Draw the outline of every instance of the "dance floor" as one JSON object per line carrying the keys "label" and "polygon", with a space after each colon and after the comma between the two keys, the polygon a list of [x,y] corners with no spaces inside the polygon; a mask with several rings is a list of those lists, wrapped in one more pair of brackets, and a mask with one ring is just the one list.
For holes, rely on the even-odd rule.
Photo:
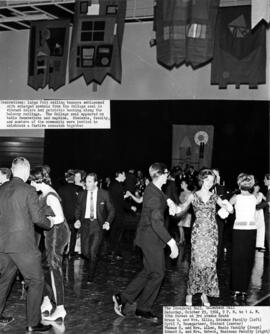
{"label": "dance floor", "polygon": [[[89,285],[86,282],[86,273],[84,267],[84,260],[80,258],[70,259],[66,258],[64,262],[65,294],[65,304],[67,315],[64,322],[52,322],[54,328],[48,333],[87,334],[102,333],[106,334],[137,333],[162,333],[162,323],[154,323],[136,318],[134,314],[135,304],[127,305],[127,314],[125,318],[119,317],[113,312],[112,294],[123,289],[141,266],[140,253],[131,246],[133,242],[127,242],[124,246],[122,260],[115,260],[103,253],[98,266],[95,282]],[[167,258],[167,273],[161,291],[154,308],[154,312],[162,317],[162,307],[167,305],[174,306],[184,305],[187,275],[189,264],[189,247],[180,247],[180,255],[178,259],[173,261]],[[247,305],[260,305],[269,306],[270,285],[269,270],[269,258],[264,257],[262,253],[256,253]],[[17,280],[14,284],[7,303],[5,314],[14,316],[16,320],[4,327],[0,327],[0,333],[22,334],[26,325],[25,314],[25,301],[21,294],[21,283]],[[224,261],[218,270],[221,298],[210,298],[212,306],[234,306],[229,289],[230,265],[230,255],[228,251],[224,257]],[[193,299],[196,306],[201,306],[200,296],[195,295]]]}

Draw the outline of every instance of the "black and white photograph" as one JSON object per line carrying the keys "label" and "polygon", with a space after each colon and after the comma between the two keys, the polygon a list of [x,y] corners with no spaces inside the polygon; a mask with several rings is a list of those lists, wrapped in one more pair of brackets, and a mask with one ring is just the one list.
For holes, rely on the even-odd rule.
{"label": "black and white photograph", "polygon": [[[0,1],[0,299],[0,333],[100,333],[104,334],[145,333],[269,333],[270,299],[270,246],[269,242],[270,184],[270,108],[269,59],[270,41],[268,9],[270,0],[31,0]],[[90,108],[95,102],[97,106],[94,117]],[[170,318],[167,307],[177,310]],[[225,319],[222,314],[238,314]]]}

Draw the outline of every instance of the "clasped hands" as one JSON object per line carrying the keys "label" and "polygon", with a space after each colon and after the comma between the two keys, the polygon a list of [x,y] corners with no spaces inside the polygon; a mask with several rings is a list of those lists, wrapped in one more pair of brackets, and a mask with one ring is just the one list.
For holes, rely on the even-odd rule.
{"label": "clasped hands", "polygon": [[181,207],[175,204],[171,199],[167,199],[167,204],[169,208],[169,214],[173,216],[180,213],[182,211]]}

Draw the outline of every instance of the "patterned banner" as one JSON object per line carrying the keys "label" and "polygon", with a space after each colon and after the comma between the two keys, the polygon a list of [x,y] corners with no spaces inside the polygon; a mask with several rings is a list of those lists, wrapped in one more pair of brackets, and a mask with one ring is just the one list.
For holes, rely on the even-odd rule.
{"label": "patterned banner", "polygon": [[120,83],[122,75],[121,54],[121,49],[124,30],[126,7],[126,0],[110,0],[94,1],[76,0],[75,7],[75,15],[70,52],[69,69],[69,82],[75,80],[82,75],[88,85],[93,81],[99,84],[103,82],[107,74]]}
{"label": "patterned banner", "polygon": [[64,85],[66,81],[66,70],[68,53],[69,37],[69,32],[70,20],[47,20],[45,21],[40,21],[32,22],[31,25],[29,49],[28,82],[29,86],[37,90],[40,88],[44,88],[48,85],[49,88],[56,90]]}
{"label": "patterned banner", "polygon": [[211,69],[211,84],[217,84],[221,88],[226,88],[228,84],[235,84],[237,89],[242,84],[247,84],[251,88],[257,88],[257,84],[266,84],[266,25],[260,24],[253,30],[251,30],[251,6],[239,6],[235,7],[220,8],[219,11],[216,30],[214,56]]}
{"label": "patterned banner", "polygon": [[157,55],[157,59],[160,64],[168,68],[177,67],[185,63],[195,68],[208,62],[212,59],[213,55],[214,32],[218,8],[219,4],[219,0],[156,0],[156,5],[154,11],[154,30],[156,33]]}

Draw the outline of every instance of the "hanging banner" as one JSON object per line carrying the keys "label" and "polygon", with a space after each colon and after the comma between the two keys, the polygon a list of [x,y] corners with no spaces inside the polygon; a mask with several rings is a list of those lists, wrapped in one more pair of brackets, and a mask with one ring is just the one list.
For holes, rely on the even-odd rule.
{"label": "hanging banner", "polygon": [[211,85],[219,85],[220,88],[226,88],[228,84],[235,84],[238,89],[242,83],[248,85],[251,88],[257,88],[257,85],[266,83],[266,28],[264,24],[258,24],[255,29],[251,30],[251,6],[239,6],[233,7],[219,8],[216,31],[214,52],[214,56],[211,67]]}
{"label": "hanging banner", "polygon": [[75,13],[69,60],[69,83],[83,75],[87,85],[93,82],[101,84],[105,78],[107,74],[120,83],[122,75],[121,52],[124,28],[126,9],[126,0],[110,0],[94,1],[76,0],[75,5]]}
{"label": "hanging banner", "polygon": [[163,66],[170,69],[174,67],[178,67],[184,63],[195,68],[208,62],[212,59],[213,55],[214,32],[218,8],[220,0],[170,0],[166,1],[160,0],[156,0],[156,5],[154,11],[154,30],[156,33],[157,61]]}
{"label": "hanging banner", "polygon": [[70,20],[47,20],[45,21],[36,21],[31,22],[29,50],[28,79],[28,85],[36,90],[40,88],[44,88],[48,85],[49,88],[56,90],[65,85],[66,79],[66,72],[69,38],[69,32]]}
{"label": "hanging banner", "polygon": [[213,140],[214,132],[214,127],[211,125],[173,125],[172,148],[172,166],[181,165],[179,166],[183,167],[187,164],[194,166],[197,170],[203,167],[211,167],[212,161]]}

